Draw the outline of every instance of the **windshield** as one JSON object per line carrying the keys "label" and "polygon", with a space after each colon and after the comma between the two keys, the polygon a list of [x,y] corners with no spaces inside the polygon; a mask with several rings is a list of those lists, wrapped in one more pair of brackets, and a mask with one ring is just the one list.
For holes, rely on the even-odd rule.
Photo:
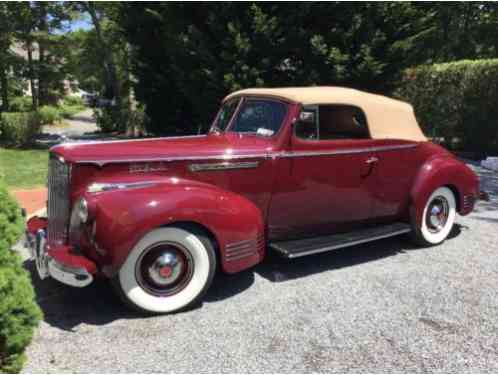
{"label": "windshield", "polygon": [[271,136],[277,133],[279,130],[285,117],[287,108],[285,104],[278,101],[266,99],[245,99],[237,113],[229,130],[234,132],[247,133],[253,133],[265,136]]}
{"label": "windshield", "polygon": [[212,130],[219,131],[224,131],[228,125],[231,119],[237,108],[238,104],[240,100],[238,97],[237,99],[233,99],[228,101],[224,103],[215,120],[212,126]]}

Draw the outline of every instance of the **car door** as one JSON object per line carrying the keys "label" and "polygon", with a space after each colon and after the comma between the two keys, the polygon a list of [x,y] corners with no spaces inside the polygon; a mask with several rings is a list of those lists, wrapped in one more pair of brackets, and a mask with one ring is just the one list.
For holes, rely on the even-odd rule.
{"label": "car door", "polygon": [[270,239],[302,238],[347,231],[365,222],[372,217],[373,201],[372,197],[373,183],[371,178],[376,162],[372,141],[369,137],[364,114],[362,124],[354,124],[353,129],[347,129],[347,116],[351,122],[353,114],[359,109],[348,106],[326,106],[303,107],[299,120],[295,123],[288,150],[282,152],[277,163],[277,176],[268,219]]}
{"label": "car door", "polygon": [[420,167],[423,159],[417,153],[418,142],[395,139],[381,139],[373,141],[376,151],[376,155],[377,160],[375,170],[371,177],[374,182],[372,185],[372,192],[374,201],[373,210],[373,216],[378,222],[392,221],[399,218],[408,216],[408,212],[410,201],[410,191]]}

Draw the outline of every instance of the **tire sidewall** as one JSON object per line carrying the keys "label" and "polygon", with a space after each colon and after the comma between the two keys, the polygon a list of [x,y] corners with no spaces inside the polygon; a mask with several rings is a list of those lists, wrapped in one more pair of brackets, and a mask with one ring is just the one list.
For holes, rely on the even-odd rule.
{"label": "tire sidewall", "polygon": [[[429,244],[434,245],[438,244],[444,241],[450,233],[454,223],[456,215],[456,201],[455,197],[453,193],[449,188],[445,187],[440,187],[433,192],[428,199],[423,210],[422,221],[420,228],[420,234],[425,241]],[[442,230],[436,233],[430,232],[427,226],[426,219],[427,211],[431,202],[438,196],[441,196],[447,200],[449,208],[448,218],[445,225]]]}
{"label": "tire sidewall", "polygon": [[[132,250],[119,272],[118,277],[119,286],[123,296],[131,304],[141,310],[154,313],[167,313],[177,311],[186,307],[192,303],[205,292],[211,281],[214,269],[212,249],[205,245],[199,237],[190,232],[179,228],[171,227],[167,228],[161,228],[153,230],[145,235]],[[166,241],[170,242],[177,243],[189,251],[192,257],[193,263],[193,273],[191,278],[187,285],[180,291],[174,295],[162,297],[153,295],[144,290],[140,285],[136,279],[136,264],[143,252],[155,244]]]}

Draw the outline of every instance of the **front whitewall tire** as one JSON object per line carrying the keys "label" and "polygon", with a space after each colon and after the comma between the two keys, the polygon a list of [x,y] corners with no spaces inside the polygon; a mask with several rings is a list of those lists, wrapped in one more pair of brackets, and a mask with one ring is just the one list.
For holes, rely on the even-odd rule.
{"label": "front whitewall tire", "polygon": [[[168,313],[180,310],[194,303],[201,297],[211,284],[216,266],[216,258],[211,242],[201,234],[194,231],[189,231],[175,227],[167,227],[153,230],[145,235],[132,250],[120,270],[116,280],[122,296],[129,303],[140,310],[155,313]],[[192,264],[192,274],[186,285],[174,295],[160,296],[152,294],[141,285],[136,275],[137,263],[142,259],[142,254],[155,245],[166,241],[178,245],[188,251]]]}

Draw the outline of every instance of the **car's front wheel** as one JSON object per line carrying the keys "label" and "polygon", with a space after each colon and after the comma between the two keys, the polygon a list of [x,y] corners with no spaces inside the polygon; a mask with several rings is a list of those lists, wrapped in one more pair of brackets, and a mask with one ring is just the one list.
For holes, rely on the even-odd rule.
{"label": "car's front wheel", "polygon": [[440,187],[433,192],[428,199],[424,207],[422,220],[419,224],[412,222],[414,238],[417,243],[424,246],[429,246],[438,244],[444,241],[450,233],[453,227],[456,215],[456,200],[453,192],[448,187]]}
{"label": "car's front wheel", "polygon": [[212,281],[216,267],[216,255],[211,241],[202,233],[194,229],[190,230],[174,227],[167,227],[153,230],[145,235],[132,250],[113,282],[119,293],[127,303],[136,309],[150,313],[170,313],[183,309],[196,303],[208,289]]}

